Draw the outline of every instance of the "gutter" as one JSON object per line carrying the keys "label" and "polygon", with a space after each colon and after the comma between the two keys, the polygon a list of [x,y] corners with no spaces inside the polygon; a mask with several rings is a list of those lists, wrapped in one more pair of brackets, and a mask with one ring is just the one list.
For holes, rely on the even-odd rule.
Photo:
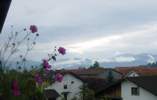
{"label": "gutter", "polygon": [[10,6],[12,0],[0,0],[0,33],[1,33],[5,20]]}

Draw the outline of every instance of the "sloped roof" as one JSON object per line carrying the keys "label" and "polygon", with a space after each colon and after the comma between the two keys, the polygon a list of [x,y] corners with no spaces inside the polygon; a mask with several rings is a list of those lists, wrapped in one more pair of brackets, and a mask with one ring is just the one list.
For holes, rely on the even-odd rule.
{"label": "sloped roof", "polygon": [[83,69],[75,70],[71,71],[73,72],[80,75],[88,75],[86,74],[91,75],[96,75],[104,72],[105,71],[107,70],[104,68],[90,68],[88,69]]}
{"label": "sloped roof", "polygon": [[56,90],[52,89],[47,89],[49,90],[44,90],[44,95],[48,98],[58,98],[60,95],[59,94]]}
{"label": "sloped roof", "polygon": [[81,75],[90,75],[88,76],[92,75],[93,76],[104,72],[109,68],[104,68],[98,67],[100,68],[87,68],[89,69],[82,68],[78,69],[66,70],[59,70],[62,72],[71,72],[76,74],[80,76]]}
{"label": "sloped roof", "polygon": [[0,0],[0,32],[1,32],[5,19],[7,15],[8,10],[10,6],[11,0]]}
{"label": "sloped roof", "polygon": [[93,77],[80,77],[84,80],[85,84],[86,82],[88,87],[89,88],[95,91],[95,93],[96,93],[102,90],[102,88],[107,86],[108,84],[107,80],[105,79]]}
{"label": "sloped roof", "polygon": [[118,67],[114,69],[117,71],[118,71],[124,75],[126,75],[130,72],[137,72],[135,73],[139,74],[143,76],[152,75],[157,75],[157,68],[156,67],[150,68],[152,67]]}
{"label": "sloped roof", "polygon": [[100,96],[100,95],[105,93],[106,91],[107,90],[111,88],[113,88],[120,85],[121,83],[124,79],[120,79],[118,80],[117,80],[113,82],[106,84],[106,86],[102,87],[101,90],[96,93],[96,96]]}
{"label": "sloped roof", "polygon": [[140,87],[141,87],[148,91],[157,96],[157,87],[156,89],[157,85],[157,76],[144,76],[140,77],[136,77],[132,78],[134,77],[130,78],[128,78],[126,79],[132,82]]}

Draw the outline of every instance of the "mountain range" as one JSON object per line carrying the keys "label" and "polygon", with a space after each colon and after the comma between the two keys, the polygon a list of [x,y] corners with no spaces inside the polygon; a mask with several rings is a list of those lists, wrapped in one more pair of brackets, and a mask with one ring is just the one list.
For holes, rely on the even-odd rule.
{"label": "mountain range", "polygon": [[[123,55],[119,55],[106,59],[97,60],[99,63],[101,67],[123,67],[134,66],[145,65],[149,63],[152,63],[157,61],[157,55],[149,54],[140,54],[136,55],[128,54],[121,54]],[[56,69],[64,68],[67,69],[74,69],[83,67],[87,68],[89,67],[93,64],[95,60],[88,58],[67,58],[65,59],[59,59],[55,62],[52,63],[52,66]],[[40,62],[30,60],[29,59],[26,63],[28,69],[32,67],[30,66],[38,66],[42,63]],[[15,66],[15,64],[12,65]]]}

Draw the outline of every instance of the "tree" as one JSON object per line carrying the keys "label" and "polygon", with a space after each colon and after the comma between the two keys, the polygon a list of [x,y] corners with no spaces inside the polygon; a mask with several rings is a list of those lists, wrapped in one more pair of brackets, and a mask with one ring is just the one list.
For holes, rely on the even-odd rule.
{"label": "tree", "polygon": [[149,63],[145,66],[150,67],[157,67],[157,62],[153,62],[155,63]]}
{"label": "tree", "polygon": [[93,65],[90,66],[90,68],[96,68],[100,67],[99,62],[97,61],[95,61]]}
{"label": "tree", "polygon": [[82,84],[84,85],[81,87],[81,92],[82,100],[95,100],[95,93],[91,88],[90,90],[86,84]]}
{"label": "tree", "polygon": [[110,69],[108,73],[108,74],[107,78],[108,82],[113,82],[114,77],[113,76],[112,70]]}

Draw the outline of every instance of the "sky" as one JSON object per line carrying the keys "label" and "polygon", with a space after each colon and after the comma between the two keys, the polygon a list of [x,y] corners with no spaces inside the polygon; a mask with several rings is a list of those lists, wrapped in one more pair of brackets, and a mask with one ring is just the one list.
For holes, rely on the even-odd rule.
{"label": "sky", "polygon": [[[40,35],[39,39],[36,41],[38,42],[30,57],[28,58],[35,61],[39,61],[45,57],[49,53],[53,51],[54,46],[64,46],[67,50],[67,54],[63,57],[58,56],[61,62],[65,63],[69,63],[76,62],[80,59],[91,59],[94,61],[96,60],[101,62],[105,61],[110,62],[111,58],[126,54],[134,55],[141,54],[157,54],[157,43],[156,39],[157,35],[157,0],[12,0],[12,3],[6,19],[3,32],[5,33],[8,28],[12,25],[18,28],[22,28],[33,24],[37,25]],[[121,56],[117,58],[117,61],[132,61],[135,59],[131,56],[127,57],[123,57]]]}

